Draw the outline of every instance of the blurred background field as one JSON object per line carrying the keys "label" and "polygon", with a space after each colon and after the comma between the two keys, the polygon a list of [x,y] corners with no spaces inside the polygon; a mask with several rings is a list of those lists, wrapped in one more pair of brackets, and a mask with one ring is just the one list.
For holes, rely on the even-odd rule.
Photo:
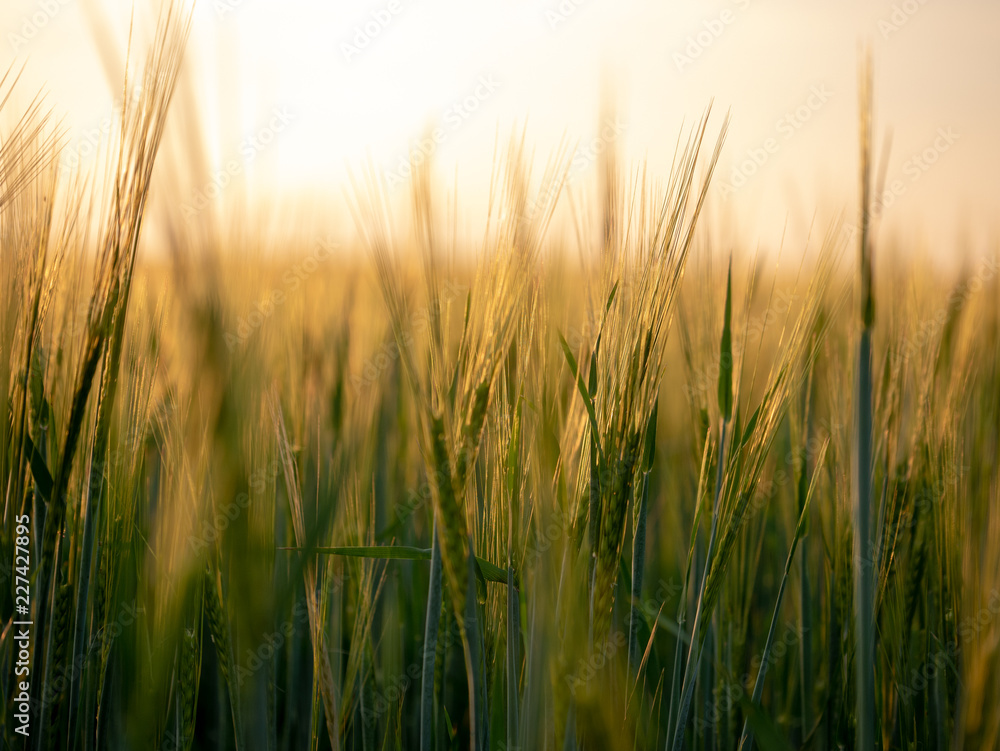
{"label": "blurred background field", "polygon": [[[458,109],[403,140],[403,162],[343,147],[348,166],[319,190],[303,172],[287,191],[265,140],[296,146],[322,119],[277,105],[249,111],[236,152],[220,152],[185,41],[205,33],[204,14],[257,13],[249,5],[201,3],[192,23],[184,2],[137,19],[128,77],[111,41],[127,17],[56,2],[34,45],[53,45],[66,14],[88,13],[108,77],[128,95],[98,123],[93,156],[33,95],[30,67],[13,67],[0,87],[5,125],[0,142],[0,475],[4,496],[0,605],[4,743],[11,748],[534,748],[995,748],[999,738],[1000,563],[1000,330],[1000,262],[992,211],[995,151],[963,123],[956,141],[945,120],[919,116],[899,128],[905,144],[922,126],[934,160],[969,175],[968,218],[940,167],[901,158],[869,108],[852,35],[849,78],[832,87],[851,117],[836,133],[838,176],[825,193],[794,193],[809,209],[779,201],[772,170],[736,192],[770,197],[734,205],[718,192],[759,150],[786,167],[790,154],[744,132],[725,110],[702,99],[659,125],[648,160],[633,157],[648,120],[623,120],[613,91],[585,101],[596,141],[548,138],[551,123],[464,131],[477,156],[412,145],[445,140]],[[29,720],[20,720],[16,633],[18,576],[31,582]],[[687,24],[722,23],[717,50],[754,6],[733,2]],[[883,40],[902,38],[937,11],[928,2]],[[585,30],[605,10],[571,5]],[[470,96],[486,103],[492,82],[473,77]],[[804,88],[802,99],[818,119],[823,93]],[[988,104],[955,111],[990,123]],[[477,174],[472,191],[451,161]],[[859,507],[872,532],[857,540]]]}

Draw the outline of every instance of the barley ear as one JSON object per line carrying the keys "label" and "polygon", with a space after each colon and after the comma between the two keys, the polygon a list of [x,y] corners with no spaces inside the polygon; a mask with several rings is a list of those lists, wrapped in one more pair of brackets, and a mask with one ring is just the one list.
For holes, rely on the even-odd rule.
{"label": "barley ear", "polygon": [[180,663],[179,667],[180,699],[181,751],[188,751],[193,741],[196,709],[200,674],[201,646],[198,630],[185,628],[182,637]]}
{"label": "barley ear", "polygon": [[642,488],[634,516],[634,534],[632,556],[632,584],[629,635],[629,664],[633,678],[637,677],[639,666],[638,641],[638,630],[640,617],[640,604],[644,572],[646,533],[646,523],[648,512],[650,477],[655,455],[655,443],[658,403],[655,402],[646,427],[645,442],[642,467],[643,471]]}
{"label": "barley ear", "polygon": [[220,672],[228,690],[237,745],[238,750],[246,747],[243,730],[240,695],[235,672],[235,664],[228,620],[222,605],[221,584],[220,576],[207,566],[205,574],[205,612],[211,638],[216,649]]}

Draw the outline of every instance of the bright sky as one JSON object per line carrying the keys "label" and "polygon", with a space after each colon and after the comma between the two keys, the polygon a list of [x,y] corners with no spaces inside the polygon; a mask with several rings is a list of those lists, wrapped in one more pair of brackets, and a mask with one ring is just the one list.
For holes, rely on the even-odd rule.
{"label": "bright sky", "polygon": [[[994,0],[899,0],[807,2],[788,0],[556,0],[528,1],[386,0],[347,3],[318,0],[198,0],[188,61],[197,80],[201,123],[215,169],[237,159],[236,176],[257,198],[310,196],[342,215],[348,165],[357,171],[371,158],[391,184],[406,185],[402,167],[410,148],[431,148],[443,184],[457,182],[470,217],[483,210],[495,139],[524,124],[540,166],[564,136],[579,145],[572,177],[575,190],[594,178],[602,92],[611,92],[626,166],[647,160],[652,175],[666,176],[681,123],[691,123],[714,96],[716,131],[727,108],[734,118],[712,195],[713,213],[748,244],[777,242],[786,223],[794,234],[842,209],[854,212],[857,168],[857,68],[859,43],[871,41],[876,64],[877,144],[892,129],[883,230],[927,246],[941,257],[962,247],[981,252],[1000,237],[997,209],[1000,191],[1000,4]],[[113,106],[105,69],[122,58],[132,3],[127,0],[3,0],[0,47],[9,61],[27,64],[19,89],[26,98],[44,85],[48,102],[69,129],[70,152],[85,156]],[[103,66],[85,8],[96,2],[117,38],[118,51],[101,44],[107,62]],[[211,173],[192,178],[195,196],[208,192]],[[428,133],[438,143],[419,145]]]}

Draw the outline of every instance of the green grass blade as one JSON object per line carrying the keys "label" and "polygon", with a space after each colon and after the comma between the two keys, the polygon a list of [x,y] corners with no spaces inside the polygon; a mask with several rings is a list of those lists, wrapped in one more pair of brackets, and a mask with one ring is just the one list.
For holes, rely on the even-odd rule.
{"label": "green grass blade", "polygon": [[733,401],[733,363],[731,326],[732,310],[732,259],[730,256],[727,284],[724,317],[724,325],[720,343],[719,379],[718,384],[718,396],[720,415],[724,421],[728,421],[732,415]]}
{"label": "green grass blade", "polygon": [[476,751],[483,751],[487,746],[487,719],[488,715],[483,674],[481,642],[477,600],[475,596],[477,584],[477,572],[472,553],[474,548],[471,534],[469,538],[468,586],[465,607],[464,640],[463,644],[466,662],[466,674],[468,683],[470,715],[470,748]]}
{"label": "green grass blade", "polygon": [[36,488],[45,501],[50,501],[53,487],[53,479],[46,463],[40,452],[32,441],[28,431],[23,433],[26,449],[29,455],[29,464]]}
{"label": "green grass blade", "polygon": [[719,512],[719,502],[722,490],[726,458],[725,446],[727,428],[732,411],[732,364],[730,322],[731,316],[731,261],[725,309],[725,317],[720,354],[719,405],[721,420],[716,485],[713,501],[711,527],[704,569],[699,588],[699,592],[691,634],[691,644],[686,665],[678,713],[678,719],[673,738],[673,751],[682,751],[684,744],[684,736],[705,639],[701,633],[706,587],[714,561]]}
{"label": "green grass blade", "polygon": [[757,737],[757,742],[764,751],[792,751],[792,746],[781,734],[774,722],[755,704],[744,695],[740,700],[740,704],[747,718],[747,722],[753,727]]}
{"label": "green grass blade", "polygon": [[650,476],[655,456],[655,440],[658,406],[658,401],[654,406],[647,423],[643,461],[643,481],[637,510],[633,543],[631,580],[632,584],[628,654],[629,664],[633,677],[637,676],[639,665],[638,625],[641,617],[639,607],[641,601],[644,572],[646,536],[646,523],[648,511]]}
{"label": "green grass blade", "polygon": [[507,699],[507,744],[509,748],[519,745],[519,718],[518,714],[519,700],[519,675],[520,657],[519,652],[521,635],[520,630],[520,604],[518,590],[514,582],[514,569],[510,566],[507,573],[508,577],[507,586],[507,630],[506,653]]}
{"label": "green grass blade", "polygon": [[[800,539],[805,532],[809,506],[816,489],[826,449],[829,444],[828,439],[821,448],[811,483],[796,526],[779,587],[752,696],[753,706],[759,706],[763,690],[764,682],[771,659],[773,644],[784,593]],[[754,732],[748,718],[744,724],[740,746],[741,751],[751,751],[754,740]]]}
{"label": "green grass blade", "polygon": [[649,472],[644,474],[638,508],[638,518],[635,528],[632,556],[631,591],[631,604],[629,620],[628,662],[633,679],[637,675],[639,666],[638,637],[639,622],[641,617],[639,609],[644,571],[645,542],[649,489]]}
{"label": "green grass blade", "polygon": [[[583,399],[592,431],[594,435],[600,435],[599,431],[594,403],[588,388],[578,367],[577,361],[561,332],[558,335],[566,359],[576,383],[578,391]],[[597,441],[601,467],[607,466],[601,445]]]}
{"label": "green grass blade", "polygon": [[442,601],[442,566],[436,524],[433,533],[431,553],[431,565],[425,622],[421,683],[420,746],[421,751],[431,751],[434,742],[433,733],[434,674],[438,632]]}
{"label": "green grass blade", "polygon": [[[334,555],[363,558],[430,561],[432,557],[432,549],[427,549],[408,546],[375,546],[313,547],[311,551],[319,554]],[[477,556],[475,559],[479,572],[486,581],[506,584],[508,579],[505,571],[491,562]],[[300,548],[287,547],[279,549],[292,550],[305,550]]]}

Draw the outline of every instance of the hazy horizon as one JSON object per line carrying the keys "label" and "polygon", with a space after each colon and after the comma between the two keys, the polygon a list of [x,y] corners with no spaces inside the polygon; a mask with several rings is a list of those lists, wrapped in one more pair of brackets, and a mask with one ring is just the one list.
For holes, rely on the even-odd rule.
{"label": "hazy horizon", "polygon": [[[736,0],[670,8],[651,2],[613,4],[597,0],[470,6],[458,2],[387,0],[336,9],[304,0],[199,0],[172,128],[194,115],[206,147],[207,165],[188,155],[185,214],[197,213],[216,200],[227,206],[244,194],[231,187],[245,182],[250,205],[287,206],[306,198],[316,212],[348,220],[344,195],[350,170],[360,173],[371,160],[394,193],[405,195],[407,154],[432,152],[439,183],[460,189],[459,210],[472,228],[484,213],[495,142],[524,127],[538,173],[562,140],[577,147],[570,161],[570,189],[577,193],[594,182],[596,156],[609,133],[617,136],[623,170],[630,175],[644,162],[652,179],[665,179],[679,132],[715,101],[708,137],[713,139],[727,110],[733,118],[711,194],[709,217],[735,236],[774,246],[786,231],[789,242],[800,242],[814,219],[819,229],[840,210],[853,218],[857,177],[857,73],[860,45],[870,43],[875,63],[876,143],[881,169],[886,135],[892,131],[881,232],[916,251],[927,249],[940,261],[963,248],[974,255],[995,246],[999,228],[992,208],[1000,189],[1000,102],[995,95],[1000,65],[1000,5],[984,2],[896,2],[825,4]],[[16,94],[25,101],[39,91],[67,129],[67,160],[87,162],[95,140],[106,137],[113,99],[108,77],[120,78],[132,4],[124,0],[13,0],[0,13],[3,41],[12,64],[25,66]],[[604,103],[614,108],[617,124],[602,133],[599,114]],[[137,28],[150,27],[153,13],[136,12]]]}

